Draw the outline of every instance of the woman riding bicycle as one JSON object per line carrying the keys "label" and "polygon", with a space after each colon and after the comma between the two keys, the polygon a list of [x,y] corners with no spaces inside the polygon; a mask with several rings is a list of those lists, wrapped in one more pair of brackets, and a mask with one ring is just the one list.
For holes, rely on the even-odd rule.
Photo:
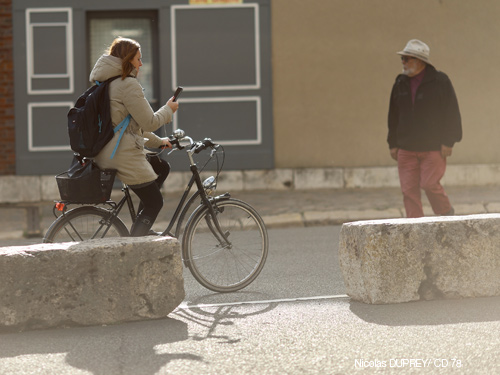
{"label": "woman riding bicycle", "polygon": [[[142,87],[136,78],[142,65],[140,44],[132,39],[118,37],[114,40],[107,53],[101,56],[96,63],[90,75],[90,82],[101,82],[118,75],[122,77],[111,82],[109,88],[111,119],[114,127],[121,123],[127,116],[131,116],[129,124],[120,140],[120,132],[116,132],[111,140],[94,159],[98,166],[102,169],[116,169],[118,178],[124,183],[128,185],[140,199],[137,218],[133,224],[130,232],[131,236],[143,236],[148,234],[163,205],[163,198],[160,189],[170,170],[170,165],[159,157],[147,153],[143,146],[152,148],[171,147],[168,138],[161,138],[152,133],[163,125],[172,121],[173,114],[178,110],[178,103],[170,98],[167,103],[158,110],[154,112],[144,95]],[[119,143],[114,154],[115,146]]]}

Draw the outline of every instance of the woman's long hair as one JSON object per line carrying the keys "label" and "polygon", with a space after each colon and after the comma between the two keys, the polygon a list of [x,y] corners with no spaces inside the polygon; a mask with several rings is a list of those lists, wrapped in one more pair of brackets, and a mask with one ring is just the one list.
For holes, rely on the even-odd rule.
{"label": "woman's long hair", "polygon": [[126,78],[133,71],[134,67],[131,62],[137,53],[140,48],[140,44],[136,41],[128,38],[118,37],[112,43],[108,50],[108,54],[122,59],[122,80]]}

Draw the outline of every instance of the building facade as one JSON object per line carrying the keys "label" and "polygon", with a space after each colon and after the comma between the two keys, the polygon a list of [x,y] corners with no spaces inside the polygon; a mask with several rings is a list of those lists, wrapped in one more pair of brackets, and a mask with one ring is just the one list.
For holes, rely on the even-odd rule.
{"label": "building facade", "polygon": [[500,53],[496,46],[500,30],[497,20],[500,15],[500,3],[494,0],[472,2],[448,0],[423,0],[416,2],[393,0],[374,1],[370,0],[252,0],[234,1],[199,0],[87,1],[83,3],[71,0],[0,0],[2,91],[0,106],[0,174],[53,174],[66,168],[69,155],[65,131],[65,112],[88,84],[88,74],[95,58],[102,52],[114,34],[129,32],[141,41],[149,66],[141,80],[153,107],[165,102],[178,84],[186,87],[176,121],[165,133],[178,126],[200,137],[208,136],[226,142],[231,169],[336,168],[395,169],[386,144],[389,93],[396,76],[402,69],[397,53],[409,39],[418,38],[430,45],[433,64],[451,78],[458,98],[463,122],[464,138],[455,148],[449,163],[459,170],[461,166],[487,166],[489,171],[499,170],[500,156],[498,145],[500,108],[497,104],[499,81],[495,60]]}
{"label": "building facade", "polygon": [[[180,127],[196,140],[210,137],[223,144],[231,158],[227,158],[228,168],[274,168],[270,56],[270,16],[269,1],[255,1],[248,3],[230,1],[224,4],[198,4],[201,2],[144,0],[140,2],[114,0],[62,1],[13,0],[13,49],[15,96],[16,173],[20,175],[49,174],[64,170],[73,156],[68,144],[66,114],[77,98],[90,84],[88,77],[95,61],[104,53],[115,37],[121,36],[136,39],[141,45],[143,65],[138,78],[152,107],[157,108],[165,104],[179,85],[184,87],[179,110],[174,117],[174,121],[158,130],[158,135],[167,136]],[[172,156],[174,167],[176,156]]]}

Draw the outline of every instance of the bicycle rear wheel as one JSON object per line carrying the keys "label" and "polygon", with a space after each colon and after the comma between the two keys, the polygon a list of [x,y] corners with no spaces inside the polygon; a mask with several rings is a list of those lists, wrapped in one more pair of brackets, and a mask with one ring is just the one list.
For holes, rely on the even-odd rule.
{"label": "bicycle rear wheel", "polygon": [[73,209],[62,215],[50,226],[43,240],[44,243],[67,242],[78,242],[86,240],[99,238],[122,237],[128,236],[129,233],[125,225],[119,218],[115,217],[111,220],[112,216],[109,211],[102,208],[90,206],[86,206]]}
{"label": "bicycle rear wheel", "polygon": [[185,262],[196,280],[205,287],[216,292],[232,292],[242,289],[254,281],[261,271],[265,263],[268,252],[268,237],[265,225],[259,214],[247,203],[234,199],[228,199],[213,204],[220,227],[228,240],[227,244],[216,229],[208,208],[204,206],[199,206],[189,219],[183,240],[183,254]]}

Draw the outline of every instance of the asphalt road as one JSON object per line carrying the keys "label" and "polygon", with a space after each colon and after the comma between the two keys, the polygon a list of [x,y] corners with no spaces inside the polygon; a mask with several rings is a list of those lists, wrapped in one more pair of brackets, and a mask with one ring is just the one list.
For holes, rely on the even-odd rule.
{"label": "asphalt road", "polygon": [[102,327],[71,328],[0,335],[0,374],[90,374],[103,375],[126,374],[347,374],[359,372],[394,374],[500,374],[500,298],[416,302],[393,305],[368,305],[352,301],[346,296],[337,260],[339,227],[282,228],[270,231],[271,248],[266,266],[257,280],[242,292],[222,295],[215,294],[198,285],[188,274],[185,278],[186,298],[183,304],[166,319]]}

